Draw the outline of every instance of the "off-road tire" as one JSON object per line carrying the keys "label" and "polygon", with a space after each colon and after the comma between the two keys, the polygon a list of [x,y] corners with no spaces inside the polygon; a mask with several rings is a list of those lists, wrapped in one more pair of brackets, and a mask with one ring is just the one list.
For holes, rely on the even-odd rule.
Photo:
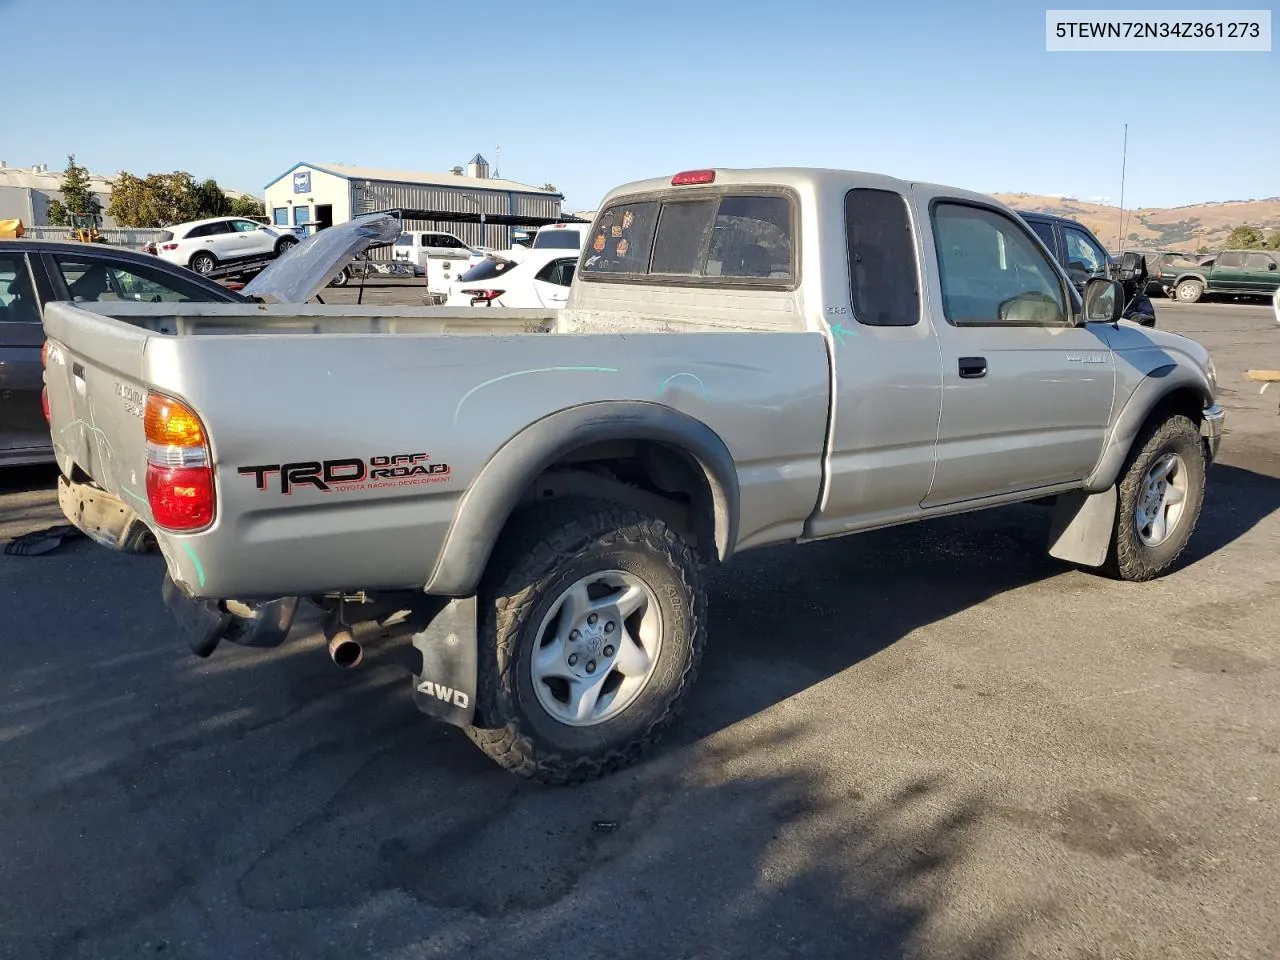
{"label": "off-road tire", "polygon": [[[467,734],[491,759],[510,771],[544,783],[569,784],[594,779],[634,763],[657,742],[677,716],[693,684],[705,642],[706,599],[698,559],[687,543],[659,519],[604,501],[570,498],[539,503],[516,518],[497,544],[479,593],[477,723]],[[571,727],[556,720],[538,703],[529,664],[543,617],[568,586],[593,571],[624,570],[645,580],[660,606],[664,632],[656,666],[645,688],[621,713],[595,726]]]}
{"label": "off-road tire", "polygon": [[[1126,581],[1146,581],[1163,575],[1171,569],[1191,539],[1198,521],[1203,501],[1208,463],[1203,441],[1196,423],[1182,415],[1172,415],[1148,425],[1135,441],[1118,482],[1118,503],[1111,544],[1105,569],[1113,576]],[[1138,534],[1135,510],[1147,472],[1159,458],[1170,452],[1178,453],[1187,469],[1188,486],[1184,508],[1171,535],[1163,542],[1155,546],[1144,544]]]}
{"label": "off-road tire", "polygon": [[[189,268],[195,272],[203,276],[207,275],[215,269],[218,263],[217,259],[213,254],[206,251],[199,251],[190,258],[189,264]],[[208,263],[203,269],[199,266],[202,263]]]}
{"label": "off-road tire", "polygon": [[1202,299],[1204,292],[1204,284],[1194,279],[1180,281],[1174,291],[1175,300],[1186,303],[1196,303]]}

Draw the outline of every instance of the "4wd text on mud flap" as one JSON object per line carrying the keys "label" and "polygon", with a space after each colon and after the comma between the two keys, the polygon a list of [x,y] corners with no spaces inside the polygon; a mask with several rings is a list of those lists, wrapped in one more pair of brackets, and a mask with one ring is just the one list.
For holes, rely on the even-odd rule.
{"label": "4wd text on mud flap", "polygon": [[429,454],[420,453],[374,456],[366,460],[358,458],[342,458],[323,461],[309,461],[240,467],[237,471],[242,476],[253,476],[257,490],[268,490],[268,477],[279,475],[279,493],[288,495],[298,486],[310,486],[324,492],[340,489],[364,489],[420,483],[436,483],[447,479],[451,471],[449,464],[428,462]]}
{"label": "4wd text on mud flap", "polygon": [[465,709],[469,708],[469,697],[466,693],[432,681],[427,680],[418,685],[418,692],[434,697],[445,702],[451,702],[459,708]]}

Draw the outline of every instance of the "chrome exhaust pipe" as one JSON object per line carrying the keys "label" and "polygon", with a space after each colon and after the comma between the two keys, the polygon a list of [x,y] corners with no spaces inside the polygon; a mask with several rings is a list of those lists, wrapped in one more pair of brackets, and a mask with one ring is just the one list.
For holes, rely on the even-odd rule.
{"label": "chrome exhaust pipe", "polygon": [[325,634],[329,641],[328,646],[328,651],[331,658],[336,665],[345,669],[353,669],[359,666],[363,659],[363,649],[361,644],[354,639],[350,629],[347,625],[330,621],[325,624]]}

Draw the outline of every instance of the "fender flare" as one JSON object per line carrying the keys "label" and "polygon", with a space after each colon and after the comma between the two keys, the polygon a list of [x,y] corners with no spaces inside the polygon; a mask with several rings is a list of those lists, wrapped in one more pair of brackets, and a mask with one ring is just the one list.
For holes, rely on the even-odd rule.
{"label": "fender flare", "polygon": [[1160,366],[1149,372],[1130,395],[1110,432],[1097,465],[1085,480],[1083,488],[1086,492],[1094,493],[1103,491],[1115,484],[1125,459],[1144,424],[1158,405],[1177,390],[1192,387],[1201,398],[1201,404],[1212,403],[1212,393],[1202,373],[1187,365],[1168,363]]}
{"label": "fender flare", "polygon": [[708,425],[671,407],[647,401],[599,401],[561,410],[537,420],[506,441],[483,466],[462,497],[425,590],[429,594],[462,598],[474,594],[495,544],[524,491],[544,471],[574,449],[598,442],[627,440],[659,442],[687,453],[701,470],[711,490],[716,550],[722,563],[732,555],[738,532],[740,495],[736,465],[723,440]]}
{"label": "fender flare", "polygon": [[1177,275],[1174,281],[1169,285],[1169,289],[1175,289],[1182,282],[1189,279],[1194,279],[1201,283],[1208,293],[1209,285],[1208,279],[1204,274],[1197,272],[1186,272]]}

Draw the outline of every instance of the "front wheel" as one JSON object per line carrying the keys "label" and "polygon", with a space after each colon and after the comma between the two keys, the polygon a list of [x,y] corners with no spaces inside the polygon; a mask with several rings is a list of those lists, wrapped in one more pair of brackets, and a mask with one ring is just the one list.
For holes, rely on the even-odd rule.
{"label": "front wheel", "polygon": [[691,548],[660,520],[606,502],[564,499],[537,505],[518,518],[498,546],[482,589],[477,704],[479,725],[468,730],[470,738],[496,762],[514,772],[543,782],[563,784],[590,780],[633,763],[652,746],[675,719],[694,680],[705,639],[705,597],[698,561]]}
{"label": "front wheel", "polygon": [[1201,512],[1208,462],[1198,427],[1184,415],[1172,415],[1147,427],[1139,436],[1119,482],[1117,510],[1107,565],[1111,573],[1123,580],[1138,581],[1151,580],[1169,571],[1191,538]]}
{"label": "front wheel", "polygon": [[345,287],[349,281],[349,273],[345,268],[329,281],[329,286],[334,287]]}
{"label": "front wheel", "polygon": [[1204,286],[1199,280],[1185,280],[1178,284],[1175,291],[1176,299],[1181,302],[1188,303],[1193,303],[1197,302],[1202,298],[1204,291]]}

